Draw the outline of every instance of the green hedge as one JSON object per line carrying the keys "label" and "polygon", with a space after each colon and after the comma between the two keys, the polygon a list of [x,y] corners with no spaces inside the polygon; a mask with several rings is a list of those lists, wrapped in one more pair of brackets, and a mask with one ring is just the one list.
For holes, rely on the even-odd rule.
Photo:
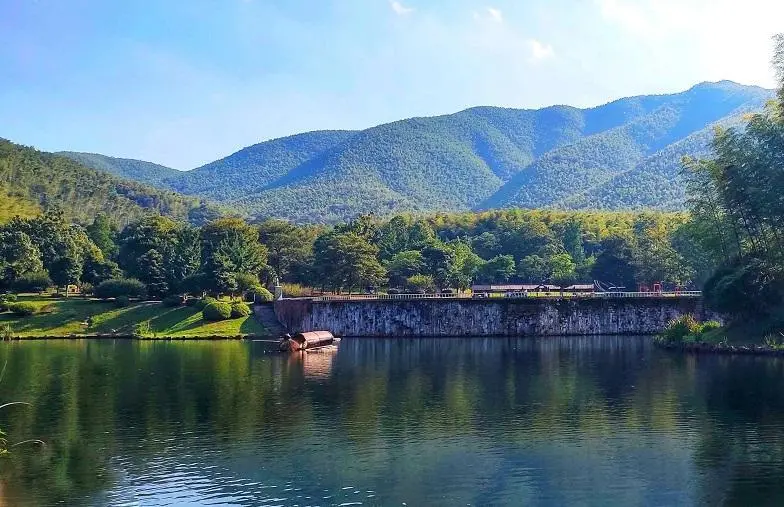
{"label": "green hedge", "polygon": [[204,319],[210,321],[220,321],[229,319],[232,314],[232,307],[229,303],[218,301],[213,301],[206,305],[202,311]]}
{"label": "green hedge", "polygon": [[134,279],[119,278],[104,281],[94,288],[94,296],[104,299],[123,296],[130,298],[144,298],[146,295],[146,288],[144,284],[138,280]]}
{"label": "green hedge", "polygon": [[251,309],[245,302],[236,301],[231,304],[231,318],[239,318],[249,316],[251,313]]}

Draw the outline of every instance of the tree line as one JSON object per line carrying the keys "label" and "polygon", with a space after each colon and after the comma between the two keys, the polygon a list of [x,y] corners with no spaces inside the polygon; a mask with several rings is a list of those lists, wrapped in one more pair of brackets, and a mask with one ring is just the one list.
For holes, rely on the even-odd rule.
{"label": "tree line", "polygon": [[76,285],[89,294],[100,286],[152,298],[189,294],[239,294],[254,291],[267,297],[265,288],[281,281],[336,293],[374,288],[412,292],[429,292],[449,288],[464,290],[476,283],[550,283],[562,286],[595,280],[633,290],[640,284],[663,282],[682,286],[694,283],[696,270],[678,247],[684,228],[692,226],[684,214],[584,212],[509,210],[475,213],[454,213],[423,216],[401,214],[385,220],[366,215],[333,227],[294,224],[275,218],[252,223],[233,217],[215,219],[199,227],[152,213],[120,229],[107,215],[99,215],[86,227],[70,223],[55,207],[40,216],[14,219],[0,227],[0,291],[40,291],[52,286]]}
{"label": "tree line", "polygon": [[713,145],[713,156],[706,159],[685,158],[684,166],[689,177],[688,191],[691,217],[685,237],[691,243],[690,256],[696,272],[704,279],[706,300],[711,307],[723,313],[742,319],[756,318],[773,319],[774,328],[784,327],[781,316],[784,309],[784,199],[781,194],[784,187],[784,34],[775,37],[774,65],[781,83],[776,99],[770,102],[763,112],[747,116],[745,124],[739,128],[717,129]]}

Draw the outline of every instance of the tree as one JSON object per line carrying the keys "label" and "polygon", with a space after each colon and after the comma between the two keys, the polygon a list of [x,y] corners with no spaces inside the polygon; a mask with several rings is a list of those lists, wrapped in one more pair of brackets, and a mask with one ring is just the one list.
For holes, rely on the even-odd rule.
{"label": "tree", "polygon": [[385,263],[385,267],[388,272],[390,286],[397,287],[401,287],[405,285],[408,278],[416,274],[422,273],[425,268],[424,259],[421,252],[413,250],[400,252],[395,254]]}
{"label": "tree", "polygon": [[94,244],[101,250],[105,257],[110,259],[118,255],[119,249],[115,241],[118,231],[116,226],[105,214],[101,213],[96,216],[92,224],[86,228],[87,234]]}
{"label": "tree", "polygon": [[258,225],[260,242],[268,249],[269,254],[267,263],[271,267],[273,274],[283,280],[287,279],[291,273],[307,263],[312,251],[313,242],[315,238],[312,228],[299,227],[285,221],[270,219]]}
{"label": "tree", "polygon": [[65,256],[60,258],[51,265],[49,269],[49,273],[53,282],[60,287],[65,287],[71,284],[77,284],[79,283],[83,268],[83,264],[78,262],[74,257],[69,256]]}
{"label": "tree", "polygon": [[431,293],[436,289],[433,277],[429,275],[416,274],[408,278],[406,282],[406,289],[414,293]]}
{"label": "tree", "polygon": [[515,263],[514,258],[510,255],[500,255],[491,259],[484,264],[480,270],[480,277],[483,282],[490,283],[503,283],[508,281],[515,273]]}
{"label": "tree", "polygon": [[314,260],[317,278],[321,285],[339,291],[365,286],[374,286],[383,282],[386,276],[386,271],[377,259],[378,249],[363,237],[353,232],[344,233],[332,231],[318,237],[314,246],[315,251]]}
{"label": "tree", "polygon": [[170,288],[166,274],[163,256],[160,251],[154,249],[150,249],[137,260],[136,267],[141,279],[146,285],[148,295],[154,298],[162,298],[170,293]]}
{"label": "tree", "polygon": [[554,256],[549,260],[550,270],[550,277],[552,282],[562,287],[572,284],[576,282],[576,265],[571,257],[568,253],[562,253]]}
{"label": "tree", "polygon": [[43,270],[43,265],[40,252],[28,235],[20,231],[10,230],[12,231],[0,231],[0,287],[7,288],[11,286],[16,279],[27,273],[39,272]]}
{"label": "tree", "polygon": [[602,252],[598,255],[590,273],[592,278],[606,284],[618,287],[624,287],[628,290],[636,290],[636,281],[637,275],[635,267],[632,263],[633,251],[632,239],[624,236],[611,236],[602,241]]}
{"label": "tree", "polygon": [[258,242],[258,230],[237,218],[224,218],[212,222],[204,226],[201,231],[202,249],[202,265],[205,273],[210,281],[212,289],[218,292],[225,292],[234,293],[238,291],[237,274],[246,273],[258,276],[266,264],[268,254],[266,248]]}
{"label": "tree", "polygon": [[530,255],[523,258],[518,265],[517,276],[524,282],[529,282],[540,283],[546,280],[549,274],[549,270],[546,260],[537,255]]}
{"label": "tree", "polygon": [[425,274],[432,276],[437,288],[444,288],[449,286],[454,274],[456,270],[456,256],[453,250],[440,243],[434,243],[422,249],[422,254],[425,264]]}

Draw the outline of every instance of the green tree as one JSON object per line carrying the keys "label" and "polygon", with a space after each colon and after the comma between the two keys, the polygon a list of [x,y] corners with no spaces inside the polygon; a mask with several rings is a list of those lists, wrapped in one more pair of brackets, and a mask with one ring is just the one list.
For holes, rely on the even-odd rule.
{"label": "green tree", "polygon": [[246,273],[258,276],[266,264],[268,252],[266,248],[258,242],[258,230],[238,218],[224,218],[209,223],[201,229],[202,251],[202,263],[203,269],[215,291],[233,293],[238,292],[237,275]]}
{"label": "green tree", "polygon": [[103,253],[105,257],[109,259],[113,258],[118,254],[119,250],[115,240],[118,233],[117,226],[102,213],[97,215],[92,223],[86,229],[87,234],[92,241]]}
{"label": "green tree", "polygon": [[39,249],[34,245],[30,237],[23,232],[16,230],[6,231],[0,230],[0,286],[7,288],[11,286],[16,279],[27,273],[39,272],[43,270],[43,265]]}
{"label": "green tree", "polygon": [[571,257],[568,253],[562,253],[554,256],[549,260],[550,270],[550,278],[553,283],[562,287],[572,284],[576,282],[576,265]]}
{"label": "green tree", "polygon": [[421,252],[415,250],[399,252],[395,254],[385,263],[385,267],[388,272],[390,286],[397,287],[403,287],[406,283],[409,277],[422,272],[425,268],[424,259]]}
{"label": "green tree", "polygon": [[370,243],[367,239],[353,232],[343,233],[336,231],[332,231],[318,236],[314,248],[315,252],[314,259],[317,279],[322,286],[339,291],[346,289],[350,291],[357,287],[380,285],[385,279],[386,271],[377,259],[378,248]]}
{"label": "green tree", "polygon": [[258,227],[260,242],[267,248],[269,253],[268,264],[273,271],[273,275],[278,277],[282,280],[287,280],[292,272],[299,269],[308,262],[312,254],[313,241],[316,239],[312,228],[299,227],[283,220],[271,220],[263,221]]}
{"label": "green tree", "polygon": [[487,261],[482,267],[480,277],[481,281],[488,283],[503,283],[508,281],[511,277],[515,275],[515,264],[514,257],[510,255],[499,255]]}
{"label": "green tree", "polygon": [[538,255],[530,255],[523,258],[518,265],[517,276],[524,282],[542,283],[549,277],[549,268],[546,260]]}

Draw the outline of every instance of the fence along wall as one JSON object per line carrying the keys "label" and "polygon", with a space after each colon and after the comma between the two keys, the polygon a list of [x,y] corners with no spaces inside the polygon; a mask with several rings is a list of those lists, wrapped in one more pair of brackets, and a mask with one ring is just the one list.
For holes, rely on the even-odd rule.
{"label": "fence along wall", "polygon": [[705,318],[700,297],[563,299],[445,299],[316,301],[301,299],[283,299],[275,302],[276,315],[283,325],[293,331],[329,330],[338,336],[377,337],[520,336],[591,335],[614,334],[651,334],[659,332],[673,319],[688,313]]}

